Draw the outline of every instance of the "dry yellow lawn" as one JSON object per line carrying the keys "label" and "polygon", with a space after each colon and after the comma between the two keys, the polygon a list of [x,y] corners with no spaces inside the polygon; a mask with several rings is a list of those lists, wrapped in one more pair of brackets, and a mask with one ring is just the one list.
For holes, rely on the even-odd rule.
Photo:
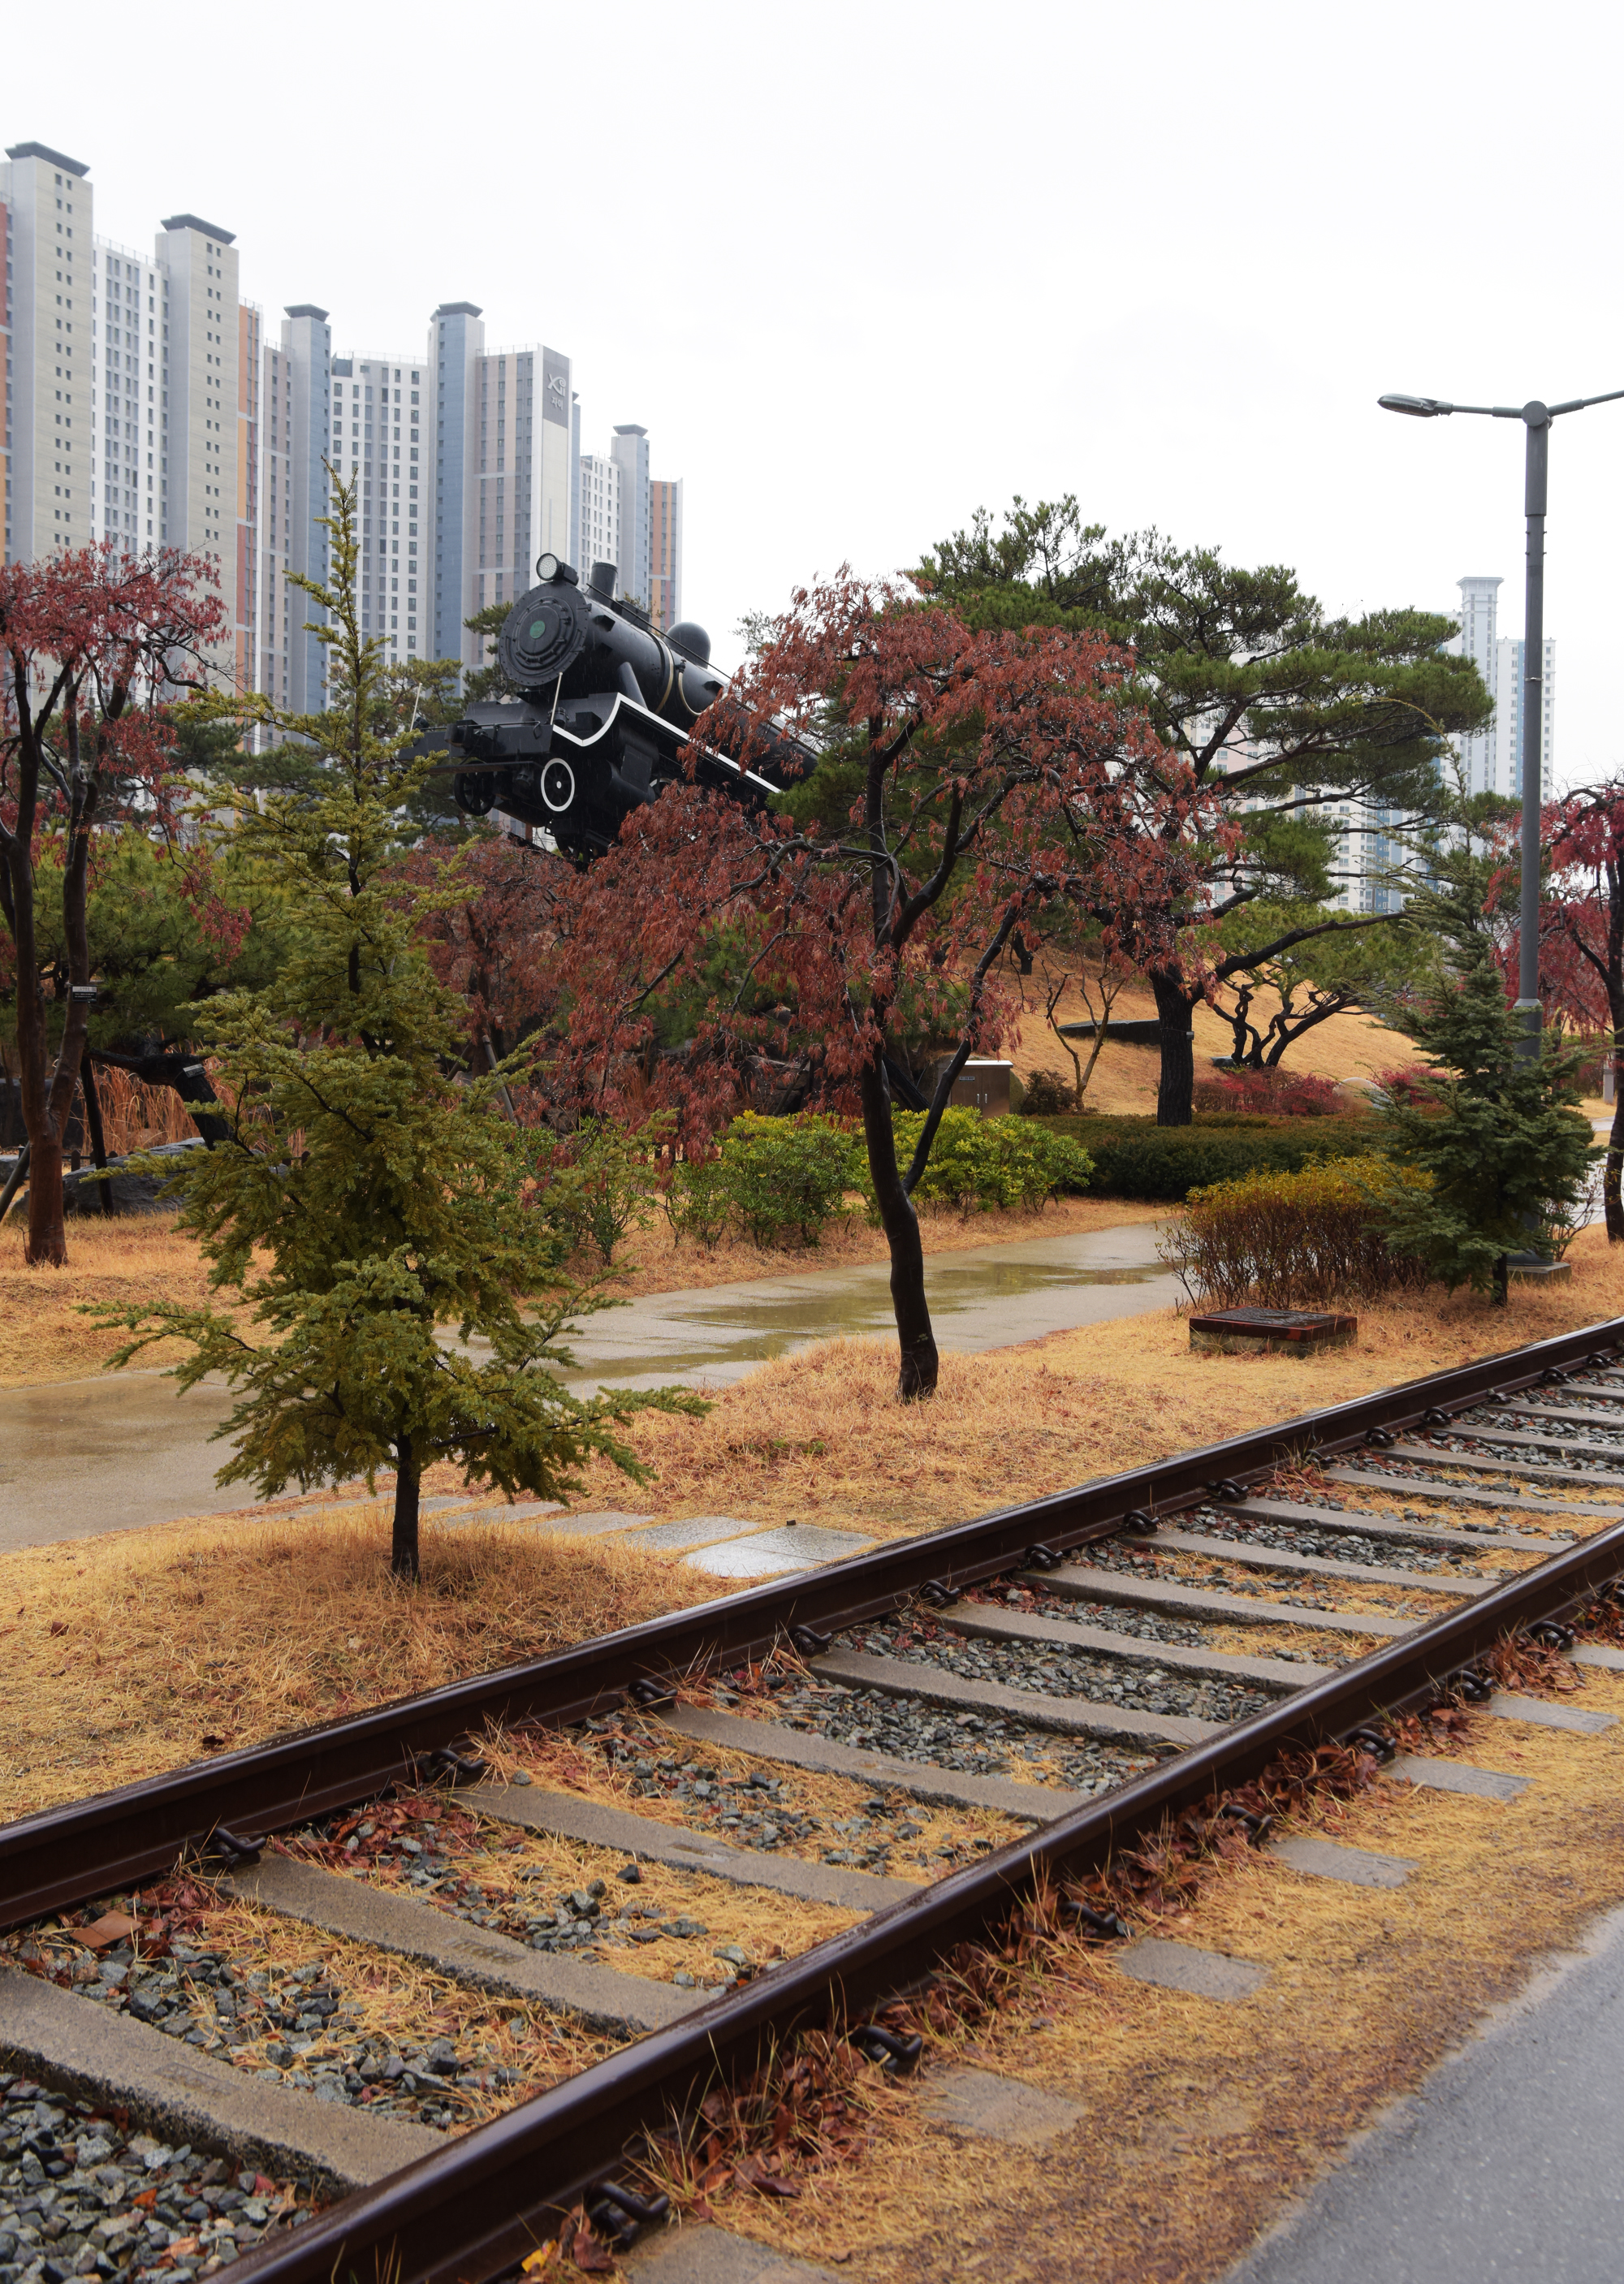
{"label": "dry yellow lawn", "polygon": [[[229,1515],[28,1550],[0,1559],[0,1633],[5,1672],[0,1724],[11,1748],[0,1777],[0,1815],[10,1815],[197,1757],[217,1738],[233,1746],[553,1648],[713,1594],[716,1582],[625,1541],[574,1542],[513,1528],[426,1528],[425,1584],[412,1593],[387,1580],[388,1521],[382,1506],[361,1516]],[[656,1474],[640,1490],[608,1468],[594,1471],[583,1506],[841,1525],[882,1538],[921,1532],[1456,1362],[1624,1312],[1624,1261],[1595,1230],[1577,1240],[1571,1286],[1516,1291],[1507,1310],[1434,1294],[1363,1310],[1358,1344],[1307,1361],[1191,1354],[1183,1320],[1157,1312],[975,1357],[946,1357],[936,1401],[906,1407],[895,1400],[895,1348],[881,1340],[830,1341],[765,1367],[724,1394],[703,1419],[646,1417],[635,1438]],[[429,1489],[457,1489],[453,1468],[433,1470]]]}

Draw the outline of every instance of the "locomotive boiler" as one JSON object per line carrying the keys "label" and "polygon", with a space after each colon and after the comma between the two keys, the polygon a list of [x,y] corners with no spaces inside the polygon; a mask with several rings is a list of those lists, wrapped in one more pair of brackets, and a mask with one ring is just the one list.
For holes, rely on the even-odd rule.
{"label": "locomotive boiler", "polygon": [[[497,656],[517,697],[471,703],[447,736],[456,805],[475,817],[497,810],[548,833],[565,853],[587,857],[612,847],[626,817],[683,773],[678,760],[696,721],[725,691],[726,680],[710,663],[710,639],[703,628],[686,622],[661,631],[635,602],[615,597],[616,565],[595,562],[584,586],[575,567],[545,553],[537,563],[538,583],[514,605],[499,633]],[[747,768],[718,750],[700,749],[696,779],[751,802],[764,801],[796,776],[812,757],[788,739],[776,739]]]}

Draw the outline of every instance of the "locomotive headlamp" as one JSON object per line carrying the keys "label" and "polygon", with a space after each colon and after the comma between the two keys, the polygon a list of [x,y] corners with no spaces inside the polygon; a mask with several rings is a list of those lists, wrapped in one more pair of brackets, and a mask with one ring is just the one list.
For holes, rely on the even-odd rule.
{"label": "locomotive headlamp", "polygon": [[537,578],[541,583],[551,583],[556,579],[560,569],[560,560],[554,553],[544,552],[537,559],[536,567]]}

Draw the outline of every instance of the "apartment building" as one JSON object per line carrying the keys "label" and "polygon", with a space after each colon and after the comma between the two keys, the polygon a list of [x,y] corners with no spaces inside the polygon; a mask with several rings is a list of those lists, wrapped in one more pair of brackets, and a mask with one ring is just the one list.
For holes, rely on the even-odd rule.
{"label": "apartment building", "polygon": [[6,207],[7,349],[7,463],[5,546],[7,559],[29,559],[89,544],[94,535],[90,487],[95,434],[92,404],[91,296],[94,270],[94,209],[88,165],[35,142],[10,145],[0,176],[0,197]]}
{"label": "apartment building", "polygon": [[[1489,792],[1515,799],[1521,795],[1525,652],[1523,638],[1500,636],[1497,626],[1497,598],[1502,577],[1471,575],[1459,579],[1461,632],[1447,647],[1474,661],[1495,702],[1495,715],[1485,731],[1457,742],[1466,790],[1474,793]],[[1553,778],[1554,704],[1556,665],[1554,637],[1547,637],[1543,642],[1541,756],[1542,801],[1549,799]]]}
{"label": "apartment building", "polygon": [[327,312],[311,303],[288,306],[276,343],[264,346],[260,395],[263,512],[264,526],[259,585],[259,684],[278,706],[300,714],[325,710],[327,691],[326,646],[314,630],[325,615],[306,591],[292,583],[295,574],[325,582],[329,569],[328,540],[321,521],[331,506],[326,469],[333,390],[331,332]]}
{"label": "apartment building", "polygon": [[429,368],[421,356],[367,354],[332,359],[331,456],[334,468],[356,483],[357,495],[358,583],[362,633],[382,641],[388,662],[433,654],[430,647],[432,509],[425,475],[423,437],[433,434],[433,396]]}
{"label": "apartment building", "polygon": [[684,619],[682,591],[683,481],[651,480],[650,487],[651,614],[655,626],[670,629]]}

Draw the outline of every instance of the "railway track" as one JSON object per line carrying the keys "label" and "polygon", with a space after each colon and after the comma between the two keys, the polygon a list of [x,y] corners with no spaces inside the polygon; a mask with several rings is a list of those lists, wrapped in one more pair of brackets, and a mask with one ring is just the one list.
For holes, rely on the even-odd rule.
{"label": "railway track", "polygon": [[[1573,1643],[1562,1622],[1624,1578],[1624,1320],[1615,1320],[704,1606],[561,1654],[0,1827],[0,2284],[206,2275],[231,2261],[236,2284],[324,2284],[332,2277],[477,2283],[511,2269],[584,2201],[611,2242],[660,2218],[636,2187],[625,2155],[721,2078],[741,2078],[798,2031],[836,2022],[883,2067],[909,2069],[916,2055],[871,2018],[963,1944],[986,1939],[1039,1882],[1064,1895],[1189,1807],[1221,1802],[1291,1749],[1357,1739],[1385,1756],[1385,1725],[1462,1687],[1495,1713],[1583,1730],[1611,1717],[1488,1689],[1475,1669],[1507,1637],[1530,1637],[1593,1664],[1624,1667],[1624,1652]],[[1200,1979],[1222,1970],[1197,1949],[1130,1942],[1127,1971]],[[1495,1774],[1411,1753],[1389,1769],[1420,1787],[1494,1791]],[[1326,1843],[1294,1842],[1293,1863],[1330,1877],[1372,1877]]]}

